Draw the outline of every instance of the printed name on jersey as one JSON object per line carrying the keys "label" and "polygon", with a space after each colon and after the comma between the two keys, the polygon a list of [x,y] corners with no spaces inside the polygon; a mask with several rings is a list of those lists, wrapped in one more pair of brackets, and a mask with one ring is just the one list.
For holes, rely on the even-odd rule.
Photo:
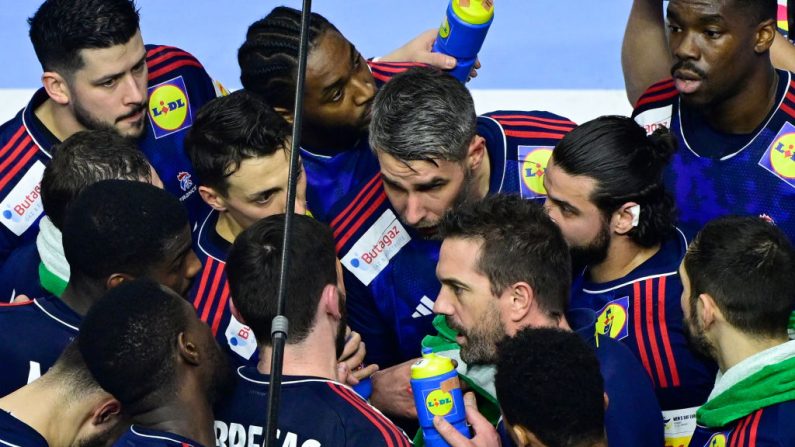
{"label": "printed name on jersey", "polygon": [[789,185],[795,188],[795,126],[787,121],[772,141],[774,142],[767,149],[758,163],[762,167],[775,175]]}
{"label": "printed name on jersey", "polygon": [[0,222],[16,235],[20,236],[35,223],[37,219],[43,212],[43,206],[41,198],[41,180],[46,166],[40,161],[36,161],[0,204]]}
{"label": "printed name on jersey", "polygon": [[548,146],[529,146],[519,145],[517,147],[521,173],[519,181],[520,194],[523,198],[532,199],[538,198],[546,196],[546,191],[543,184],[543,177],[553,148]]}
{"label": "printed name on jersey", "polygon": [[148,88],[150,121],[156,140],[193,126],[192,125],[192,115],[186,85],[181,75],[177,77]]}
{"label": "printed name on jersey", "polygon": [[601,309],[597,313],[598,316],[595,324],[597,333],[603,335],[608,336],[616,340],[620,340],[628,336],[628,326],[629,320],[628,316],[629,304],[629,297],[626,296],[612,301],[608,303]]}
{"label": "printed name on jersey", "polygon": [[647,135],[662,127],[669,128],[670,129],[673,111],[673,106],[669,105],[664,107],[645,111],[639,114],[635,117],[635,121],[640,125],[646,129]]}
{"label": "printed name on jersey", "polygon": [[662,413],[665,426],[664,430],[666,446],[688,446],[696,427],[696,412],[698,407],[664,411]]}
{"label": "printed name on jersey", "polygon": [[395,256],[411,239],[407,232],[390,208],[388,209],[353,246],[343,258],[342,263],[351,272],[366,286],[389,264],[389,260]]}
{"label": "printed name on jersey", "polygon": [[240,323],[233,315],[225,331],[225,335],[230,349],[245,359],[250,360],[252,356],[257,350],[257,341],[253,332],[248,326]]}
{"label": "printed name on jersey", "polygon": [[[226,424],[225,422],[216,420],[214,424],[217,447],[249,447],[263,445],[263,435],[264,431],[263,427],[254,425],[245,426],[237,423],[232,423]],[[283,447],[322,447],[321,443],[314,439],[299,439],[298,434],[287,431],[283,438],[281,430],[277,429],[277,433],[276,438],[279,443],[277,445]]]}

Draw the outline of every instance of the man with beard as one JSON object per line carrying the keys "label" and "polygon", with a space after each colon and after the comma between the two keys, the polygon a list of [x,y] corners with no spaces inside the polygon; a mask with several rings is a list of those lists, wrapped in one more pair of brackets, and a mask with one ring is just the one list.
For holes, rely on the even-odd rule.
{"label": "man with beard", "polygon": [[434,312],[445,316],[448,326],[458,332],[454,339],[460,347],[459,371],[467,375],[474,367],[479,367],[482,387],[493,392],[493,381],[483,380],[497,361],[497,343],[506,336],[512,336],[525,327],[552,327],[577,332],[595,351],[604,381],[604,389],[609,401],[605,415],[606,434],[611,446],[663,446],[663,430],[659,408],[647,375],[629,350],[618,341],[593,331],[597,315],[590,309],[569,309],[571,263],[567,245],[561,233],[539,204],[525,200],[515,195],[500,194],[466,204],[446,214],[438,228],[443,239],[436,274],[442,286],[434,306]]}
{"label": "man with beard", "polygon": [[154,167],[167,190],[181,200],[187,208],[193,224],[206,209],[196,191],[189,161],[182,148],[183,138],[200,106],[221,92],[220,84],[214,83],[199,62],[191,55],[177,48],[166,46],[144,45],[139,28],[139,15],[132,0],[46,0],[29,20],[31,41],[43,70],[42,87],[33,96],[29,104],[12,119],[0,127],[0,156],[4,160],[0,169],[0,264],[18,246],[35,238],[42,207],[38,186],[45,166],[51,158],[53,146],[79,131],[108,128],[135,141]]}
{"label": "man with beard", "polygon": [[666,441],[668,445],[684,445],[695,428],[694,411],[707,400],[717,368],[713,362],[692,352],[688,347],[684,335],[681,309],[678,302],[683,287],[677,271],[688,245],[685,237],[675,226],[674,202],[663,186],[662,174],[677,145],[667,129],[659,129],[650,135],[629,117],[605,116],[582,124],[563,138],[555,148],[549,161],[544,182],[547,192],[545,206],[551,218],[560,228],[570,248],[576,268],[570,306],[589,308],[597,313],[595,332],[624,342],[642,363],[653,383],[666,423]]}
{"label": "man with beard", "polygon": [[212,404],[231,381],[231,374],[224,356],[206,324],[200,321],[189,303],[171,290],[151,280],[141,279],[127,282],[109,291],[86,315],[77,342],[85,362],[95,380],[121,403],[122,414],[132,425],[115,444],[124,447],[181,445],[185,447],[212,446],[214,442]]}
{"label": "man with beard", "polygon": [[100,301],[107,290],[133,278],[144,277],[153,279],[183,295],[187,292],[201,265],[193,251],[187,212],[177,199],[163,190],[147,183],[127,180],[105,180],[86,187],[68,209],[64,223],[63,242],[65,255],[70,267],[70,279],[61,297],[45,296],[20,304],[0,305],[0,361],[0,395],[4,395],[34,380],[52,366],[62,351],[77,334],[84,316],[93,305]]}
{"label": "man with beard", "polygon": [[21,447],[107,447],[126,429],[127,424],[122,415],[119,402],[96,383],[82,360],[77,345],[73,341],[64,351],[50,370],[39,379],[0,399],[0,444]]}
{"label": "man with beard", "polygon": [[433,300],[440,286],[432,273],[437,261],[440,241],[431,239],[441,216],[454,205],[503,191],[520,192],[527,200],[543,197],[542,175],[551,149],[575,125],[571,121],[547,112],[495,112],[477,117],[469,90],[448,74],[429,68],[413,68],[392,78],[376,95],[370,129],[370,143],[380,163],[380,172],[356,192],[355,197],[332,213],[331,227],[334,231],[337,251],[346,269],[345,283],[349,291],[348,307],[352,329],[360,333],[368,348],[368,360],[386,366],[419,356],[421,339],[432,332]]}
{"label": "man with beard", "polygon": [[651,133],[660,126],[669,127],[682,147],[674,156],[665,178],[677,201],[680,213],[680,225],[689,238],[707,222],[717,217],[732,214],[770,217],[789,237],[795,237],[795,80],[792,73],[774,68],[771,62],[770,49],[776,35],[776,0],[671,0],[668,5],[669,47],[674,62],[670,78],[651,86],[637,103],[632,116]]}
{"label": "man with beard", "polygon": [[[406,446],[410,444],[404,433],[351,389],[344,385],[345,378],[339,376],[337,360],[345,342],[345,289],[342,283],[341,267],[335,255],[333,238],[328,227],[307,216],[297,214],[293,219],[292,238],[290,242],[291,267],[286,278],[287,305],[284,310],[290,326],[284,350],[283,378],[281,392],[282,400],[277,427],[279,444],[301,446]],[[231,304],[236,318],[250,327],[259,343],[260,360],[257,366],[244,366],[237,369],[237,387],[216,408],[216,445],[222,447],[237,445],[259,445],[263,440],[266,415],[262,409],[266,406],[271,357],[271,323],[276,314],[285,222],[285,215],[274,215],[259,221],[241,233],[235,241],[227,261],[227,272],[232,297]]]}
{"label": "man with beard", "polygon": [[753,217],[727,217],[708,223],[691,244],[679,270],[684,287],[680,301],[692,346],[717,361],[720,371],[709,399],[697,412],[698,425],[690,446],[786,446],[795,445],[795,356],[795,341],[787,341],[787,322],[795,297],[795,252],[790,241],[781,230],[766,220]]}

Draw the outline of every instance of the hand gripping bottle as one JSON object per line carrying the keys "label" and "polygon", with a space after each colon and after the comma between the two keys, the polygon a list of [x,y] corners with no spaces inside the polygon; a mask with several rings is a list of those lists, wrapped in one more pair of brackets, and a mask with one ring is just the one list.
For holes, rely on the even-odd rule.
{"label": "hand gripping bottle", "polygon": [[462,434],[469,439],[470,434],[467,426],[464,403],[458,375],[450,359],[432,353],[430,348],[423,348],[423,358],[411,366],[411,385],[418,414],[419,422],[422,428],[425,445],[429,447],[450,447],[433,426],[434,416],[442,416]]}
{"label": "hand gripping bottle", "polygon": [[493,0],[451,0],[446,12],[446,16],[440,28],[436,39],[432,47],[434,52],[439,52],[455,57],[457,61],[457,66],[448,72],[463,83],[468,80],[469,74],[477,59],[477,55],[481,48],[493,19]]}

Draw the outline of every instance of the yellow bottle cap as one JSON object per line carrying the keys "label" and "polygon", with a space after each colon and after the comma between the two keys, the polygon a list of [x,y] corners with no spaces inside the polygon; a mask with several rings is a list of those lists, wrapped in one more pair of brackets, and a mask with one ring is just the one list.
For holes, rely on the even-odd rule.
{"label": "yellow bottle cap", "polygon": [[425,347],[423,354],[423,358],[415,363],[411,367],[411,379],[423,379],[437,376],[448,373],[455,369],[453,365],[452,360],[446,357],[435,355],[437,354],[431,352],[425,352],[426,349],[429,351],[431,350]]}
{"label": "yellow bottle cap", "polygon": [[461,19],[466,22],[473,25],[479,25],[487,23],[493,16],[494,13],[493,0],[452,0],[452,5],[454,13]]}

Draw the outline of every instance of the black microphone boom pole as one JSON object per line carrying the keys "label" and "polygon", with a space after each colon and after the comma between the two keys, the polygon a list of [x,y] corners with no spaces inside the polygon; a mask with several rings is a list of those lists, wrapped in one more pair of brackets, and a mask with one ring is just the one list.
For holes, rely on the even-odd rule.
{"label": "black microphone boom pole", "polygon": [[291,240],[292,224],[295,205],[298,164],[301,136],[304,88],[305,79],[308,42],[308,30],[310,21],[311,5],[311,0],[303,0],[297,76],[293,121],[292,142],[291,147],[283,248],[278,294],[277,315],[273,320],[271,332],[272,338],[272,351],[265,437],[265,447],[276,447],[276,437],[280,399],[284,348],[288,332],[288,319],[283,315],[286,302],[287,273],[290,267],[289,245]]}

